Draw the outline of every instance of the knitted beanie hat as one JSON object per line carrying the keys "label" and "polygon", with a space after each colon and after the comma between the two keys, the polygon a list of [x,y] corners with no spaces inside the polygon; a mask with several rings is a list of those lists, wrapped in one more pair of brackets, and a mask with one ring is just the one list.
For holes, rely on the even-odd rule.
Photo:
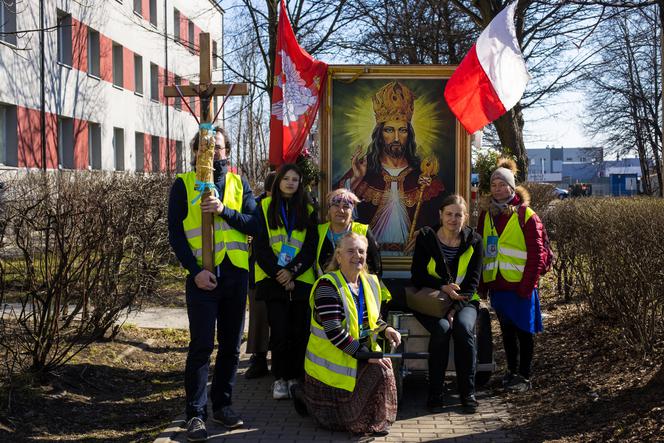
{"label": "knitted beanie hat", "polygon": [[514,190],[516,187],[514,174],[511,170],[504,167],[499,167],[491,174],[491,181],[493,182],[494,179],[499,179],[506,183]]}

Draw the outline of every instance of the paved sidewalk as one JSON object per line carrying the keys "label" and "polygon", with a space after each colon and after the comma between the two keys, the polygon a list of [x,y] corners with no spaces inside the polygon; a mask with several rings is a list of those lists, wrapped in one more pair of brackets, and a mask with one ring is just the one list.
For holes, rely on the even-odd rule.
{"label": "paved sidewalk", "polygon": [[[294,410],[290,400],[275,401],[271,397],[271,387],[272,377],[268,376],[257,380],[246,380],[243,375],[248,365],[248,356],[243,353],[234,396],[234,409],[244,418],[245,426],[228,433],[223,426],[208,420],[209,441],[215,442],[228,441],[275,442],[303,442],[314,441],[318,443],[371,441],[382,442],[508,442],[516,440],[502,428],[509,417],[505,405],[499,397],[489,397],[486,391],[479,392],[478,399],[480,406],[475,415],[465,415],[460,412],[458,397],[449,396],[449,405],[443,413],[431,414],[424,407],[426,396],[426,381],[421,377],[406,378],[404,382],[404,399],[399,409],[398,418],[387,437],[372,439],[353,437],[348,433],[328,431],[317,427],[310,418],[302,418]],[[184,428],[184,415],[175,420],[160,435],[154,443],[187,442]]]}

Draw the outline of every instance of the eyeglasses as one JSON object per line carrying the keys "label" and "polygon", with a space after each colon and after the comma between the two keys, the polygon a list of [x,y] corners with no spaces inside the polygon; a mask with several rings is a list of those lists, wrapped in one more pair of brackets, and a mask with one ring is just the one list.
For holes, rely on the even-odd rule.
{"label": "eyeglasses", "polygon": [[341,210],[351,210],[355,207],[353,205],[346,203],[332,203],[334,204],[330,204],[330,208],[335,207]]}

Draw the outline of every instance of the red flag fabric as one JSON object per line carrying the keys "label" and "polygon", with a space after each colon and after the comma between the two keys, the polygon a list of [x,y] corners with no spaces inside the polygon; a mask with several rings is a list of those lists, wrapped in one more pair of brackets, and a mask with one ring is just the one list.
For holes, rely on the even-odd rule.
{"label": "red flag fabric", "polygon": [[293,163],[301,152],[317,114],[325,83],[328,65],[315,59],[299,46],[287,15],[284,0],[282,0],[279,15],[275,63],[275,76],[273,88],[270,127],[270,163],[275,166],[285,163]]}
{"label": "red flag fabric", "polygon": [[444,94],[446,100],[451,110],[468,132],[473,133],[498,118],[514,106],[522,98],[526,85],[530,78],[517,40],[514,20],[516,1],[499,13],[482,32],[476,43],[470,50],[447,83]]}

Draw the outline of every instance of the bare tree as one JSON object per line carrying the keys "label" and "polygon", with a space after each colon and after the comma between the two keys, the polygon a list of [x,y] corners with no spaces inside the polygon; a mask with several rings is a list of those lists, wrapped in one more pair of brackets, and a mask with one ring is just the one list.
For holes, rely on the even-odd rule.
{"label": "bare tree", "polygon": [[624,153],[635,150],[640,160],[644,192],[651,195],[654,190],[651,175],[654,166],[660,197],[662,193],[662,135],[659,125],[660,118],[661,90],[658,80],[660,71],[659,46],[659,36],[657,30],[658,16],[653,7],[624,11],[599,27],[595,40],[602,49],[599,53],[601,62],[589,70],[586,82],[589,99],[587,127],[595,134],[602,134],[617,153]]}

